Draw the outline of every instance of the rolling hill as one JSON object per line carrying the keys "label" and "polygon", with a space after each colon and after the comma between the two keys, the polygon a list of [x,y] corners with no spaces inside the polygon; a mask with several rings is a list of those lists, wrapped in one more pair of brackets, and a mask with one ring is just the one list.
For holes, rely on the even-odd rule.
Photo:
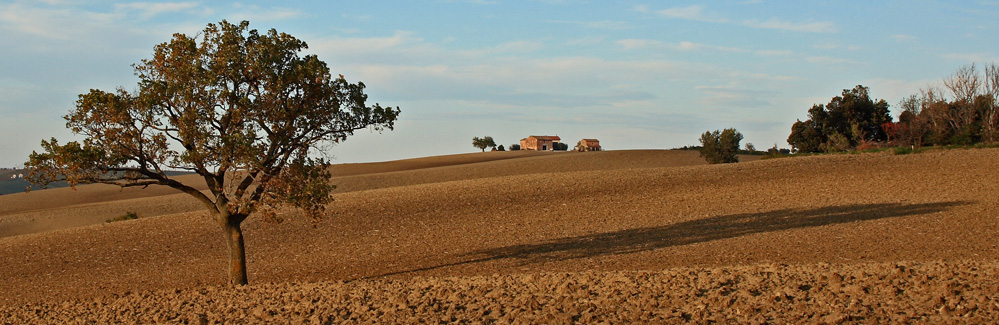
{"label": "rolling hill", "polygon": [[[337,198],[325,220],[315,225],[295,210],[282,211],[288,221],[272,225],[251,217],[245,226],[251,287],[224,289],[225,245],[215,224],[201,213],[193,199],[161,189],[140,190],[90,186],[0,196],[0,264],[0,312],[13,320],[66,319],[151,322],[240,320],[245,322],[290,321],[340,322],[373,319],[392,321],[520,320],[529,322],[596,321],[691,321],[794,322],[987,320],[999,316],[996,297],[999,251],[996,246],[999,175],[993,171],[998,149],[932,151],[913,155],[870,154],[821,156],[707,165],[693,151],[614,151],[587,153],[486,153],[334,167]],[[107,224],[101,219],[135,210],[144,218]]]}

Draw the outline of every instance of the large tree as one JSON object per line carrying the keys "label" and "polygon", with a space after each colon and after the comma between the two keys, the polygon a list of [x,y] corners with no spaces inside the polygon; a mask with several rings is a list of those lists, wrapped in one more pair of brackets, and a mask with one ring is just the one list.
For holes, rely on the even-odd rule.
{"label": "large tree", "polygon": [[[272,29],[263,34],[250,29],[246,20],[236,25],[223,21],[218,24],[210,24],[195,37],[176,33],[170,41],[155,46],[153,57],[133,66],[139,79],[137,90],[130,92],[120,88],[115,91],[92,90],[79,96],[75,109],[65,117],[68,128],[86,139],[60,145],[56,139],[42,141],[43,153],[33,152],[26,164],[31,182],[43,186],[63,178],[71,184],[103,183],[127,187],[165,185],[189,194],[202,203],[223,231],[230,253],[229,283],[236,285],[247,283],[245,252],[241,223],[254,212],[261,212],[265,218],[276,218],[275,209],[284,206],[300,207],[318,221],[324,213],[326,205],[332,202],[329,163],[317,155],[361,129],[392,130],[400,110],[396,108],[368,105],[363,83],[349,83],[341,76],[333,76],[326,64],[314,55],[299,56],[308,47],[305,42]],[[169,170],[189,171],[201,175],[209,190],[205,193],[170,176]]]}

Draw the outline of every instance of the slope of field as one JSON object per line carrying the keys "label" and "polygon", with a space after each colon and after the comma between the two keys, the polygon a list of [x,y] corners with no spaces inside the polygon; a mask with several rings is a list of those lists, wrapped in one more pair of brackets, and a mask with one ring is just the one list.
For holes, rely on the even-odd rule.
{"label": "slope of field", "polygon": [[[338,185],[337,193],[409,185],[524,174],[552,174],[560,171],[583,170],[606,170],[630,168],[699,165],[706,164],[695,151],[678,151],[650,150],[646,151],[616,151],[585,153],[560,153],[527,151],[505,152],[492,152],[430,157],[379,163],[343,164],[333,166],[334,183]],[[195,200],[170,188],[159,186],[145,188],[121,188],[109,185],[81,185],[77,189],[63,188],[0,196],[0,237],[4,237],[98,224],[130,212],[147,217],[201,210],[202,206]],[[174,176],[179,180],[203,190],[208,189],[197,175]],[[755,160],[756,156],[745,156],[744,160]]]}
{"label": "slope of field", "polygon": [[[73,317],[85,310],[84,319],[142,320],[143,315],[160,315],[151,321],[239,319],[250,321],[297,315],[317,321],[380,317],[397,313],[399,322],[437,315],[439,320],[513,318],[538,321],[587,320],[587,315],[612,313],[609,320],[676,320],[808,321],[879,320],[914,321],[994,319],[999,308],[995,300],[999,226],[999,173],[993,172],[999,149],[938,151],[904,156],[881,154],[824,156],[747,162],[725,165],[644,165],[661,152],[629,152],[560,156],[561,172],[540,167],[533,174],[517,164],[544,156],[492,161],[369,174],[355,183],[338,195],[330,218],[314,226],[300,217],[281,224],[265,224],[252,217],[245,226],[251,283],[262,284],[238,290],[212,288],[225,283],[225,247],[216,225],[197,211],[34,234],[0,238],[0,313],[19,319]],[[181,196],[161,196],[160,202],[183,201]],[[463,170],[471,175],[435,181]],[[482,288],[481,294],[454,295]],[[497,305],[514,309],[495,311]]]}

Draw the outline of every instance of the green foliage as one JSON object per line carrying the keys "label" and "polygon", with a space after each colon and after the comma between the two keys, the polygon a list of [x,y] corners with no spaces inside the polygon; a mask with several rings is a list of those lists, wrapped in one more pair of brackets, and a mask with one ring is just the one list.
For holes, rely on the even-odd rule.
{"label": "green foliage", "polygon": [[554,142],[552,146],[554,151],[567,151],[569,147],[568,144],[560,142]]}
{"label": "green foliage", "polygon": [[829,136],[828,140],[822,146],[822,152],[841,152],[849,150],[852,146],[850,141],[848,137],[837,132]]}
{"label": "green foliage", "polygon": [[903,155],[912,153],[915,151],[914,148],[910,147],[898,147],[894,148],[893,153],[896,155]]}
{"label": "green foliage", "polygon": [[133,212],[126,212],[126,214],[124,215],[108,219],[104,222],[109,223],[120,221],[131,220],[138,219],[139,217],[137,213]]}
{"label": "green foliage", "polygon": [[513,144],[509,147],[511,151],[517,151],[521,150],[521,146],[518,144]]}
{"label": "green foliage", "polygon": [[497,151],[506,151],[505,147],[503,145],[499,145],[497,148]]}
{"label": "green foliage", "polygon": [[486,148],[496,147],[496,143],[491,136],[485,136],[484,138],[474,137],[472,141],[473,146],[480,149],[484,152]]}
{"label": "green foliage", "polygon": [[743,139],[743,135],[732,128],[721,131],[716,130],[715,132],[708,131],[703,134],[700,139],[702,146],[700,150],[700,156],[705,158],[709,164],[726,163],[733,163],[738,162],[738,158],[737,154],[740,147],[739,142]]}
{"label": "green foliage", "polygon": [[796,152],[824,152],[848,150],[863,142],[875,142],[886,141],[889,135],[885,130],[883,126],[892,120],[887,102],[883,100],[873,100],[868,96],[869,88],[859,85],[851,89],[844,89],[841,96],[833,97],[827,105],[815,104],[808,112],[809,118],[805,121],[798,121],[792,125],[792,129],[787,141]]}

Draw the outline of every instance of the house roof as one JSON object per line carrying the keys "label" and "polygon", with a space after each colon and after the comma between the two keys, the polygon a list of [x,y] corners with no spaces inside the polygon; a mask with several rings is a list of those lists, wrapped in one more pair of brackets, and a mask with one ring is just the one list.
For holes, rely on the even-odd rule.
{"label": "house roof", "polygon": [[533,136],[533,135],[528,138],[534,138],[540,140],[545,140],[560,141],[561,139],[560,137],[556,136]]}
{"label": "house roof", "polygon": [[599,140],[595,139],[581,139],[584,141],[594,143],[599,143]]}

